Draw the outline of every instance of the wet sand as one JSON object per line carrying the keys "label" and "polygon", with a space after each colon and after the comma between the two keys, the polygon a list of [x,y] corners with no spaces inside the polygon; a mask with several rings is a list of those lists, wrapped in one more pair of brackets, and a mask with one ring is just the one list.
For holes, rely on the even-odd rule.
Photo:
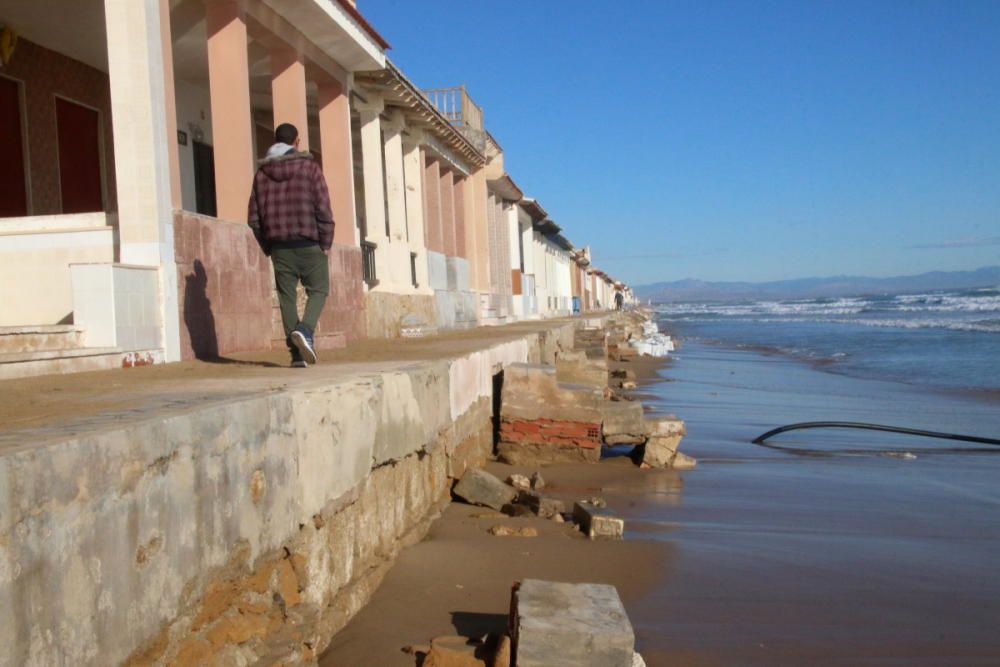
{"label": "wet sand", "polygon": [[[665,374],[671,381],[658,386],[658,406],[684,416],[689,434],[681,448],[699,459],[699,468],[685,474],[679,504],[662,512],[641,502],[626,517],[635,526],[675,547],[663,581],[629,611],[645,636],[656,639],[643,652],[653,665],[1000,665],[1000,509],[1000,455],[952,451],[949,442],[859,431],[801,431],[777,436],[773,444],[810,452],[810,456],[754,446],[749,441],[770,428],[793,422],[819,420],[854,420],[991,436],[1000,434],[1000,412],[987,396],[960,397],[901,384],[863,380],[827,373],[784,357],[691,344],[684,347]],[[898,458],[906,451],[917,458]]]}
{"label": "wet sand", "polygon": [[[627,525],[625,541],[590,541],[572,525],[534,518],[510,518],[498,514],[489,518],[475,518],[492,511],[453,502],[433,526],[427,539],[403,552],[368,606],[337,635],[319,663],[325,667],[413,667],[416,658],[401,651],[407,645],[426,645],[432,637],[456,634],[473,637],[505,629],[512,582],[524,578],[539,578],[559,581],[608,583],[616,586],[628,611],[662,583],[674,547]],[[652,511],[677,504],[683,483],[680,474],[670,471],[639,470],[627,457],[607,459],[598,465],[568,464],[529,468],[490,463],[486,469],[504,479],[513,472],[528,473],[539,469],[546,481],[546,493],[568,502],[597,495],[617,510]],[[656,371],[664,365],[659,360],[645,359],[619,365],[636,371],[640,394],[646,385],[656,381]],[[496,524],[537,527],[539,537],[494,537],[487,530]],[[652,638],[639,634],[639,646]]]}

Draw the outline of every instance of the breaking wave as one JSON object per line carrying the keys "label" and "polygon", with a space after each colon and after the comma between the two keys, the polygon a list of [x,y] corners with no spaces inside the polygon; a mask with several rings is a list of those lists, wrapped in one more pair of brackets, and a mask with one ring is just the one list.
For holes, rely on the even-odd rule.
{"label": "breaking wave", "polygon": [[664,317],[679,321],[694,322],[721,319],[748,322],[815,322],[858,325],[871,327],[909,329],[934,329],[986,333],[1000,333],[1000,288],[983,288],[956,292],[938,292],[904,295],[885,295],[828,299],[767,300],[726,303],[680,303],[659,305],[656,310]]}

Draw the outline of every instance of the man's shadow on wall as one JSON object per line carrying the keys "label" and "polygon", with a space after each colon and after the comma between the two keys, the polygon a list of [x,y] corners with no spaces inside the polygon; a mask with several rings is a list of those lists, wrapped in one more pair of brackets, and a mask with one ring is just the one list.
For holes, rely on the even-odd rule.
{"label": "man's shadow on wall", "polygon": [[202,261],[197,259],[193,263],[193,273],[185,275],[183,317],[188,332],[193,353],[198,360],[214,363],[274,367],[280,367],[280,365],[272,362],[239,360],[220,356],[216,324],[211,302],[208,296],[208,274]]}

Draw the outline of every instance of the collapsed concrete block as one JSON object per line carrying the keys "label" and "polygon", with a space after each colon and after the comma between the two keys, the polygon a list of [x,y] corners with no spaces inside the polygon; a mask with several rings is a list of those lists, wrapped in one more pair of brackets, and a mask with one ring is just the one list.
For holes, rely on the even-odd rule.
{"label": "collapsed concrete block", "polygon": [[471,504],[484,506],[499,510],[512,501],[517,493],[513,487],[505,484],[494,476],[480,469],[469,469],[462,477],[452,490],[454,494]]}
{"label": "collapsed concrete block", "polygon": [[600,421],[597,409],[603,400],[603,391],[590,388],[560,385],[557,378],[555,369],[549,366],[526,364],[511,364],[505,369],[502,394],[501,417],[524,420],[547,419],[562,421],[591,422]]}
{"label": "collapsed concrete block", "polygon": [[580,527],[583,532],[592,538],[622,538],[624,533],[624,521],[608,508],[604,507],[599,507],[585,501],[574,503],[573,519]]}
{"label": "collapsed concrete block", "polygon": [[602,420],[602,431],[605,443],[610,445],[623,444],[642,444],[647,438],[647,428],[641,403],[628,401],[612,402],[608,401],[601,406]]}
{"label": "collapsed concrete block", "polygon": [[661,468],[671,467],[675,459],[680,442],[686,431],[684,422],[672,416],[665,416],[646,419],[646,425],[649,432],[649,437],[641,449],[641,463],[648,467]]}
{"label": "collapsed concrete block", "polygon": [[608,371],[606,358],[590,359],[584,351],[568,351],[561,354],[556,361],[556,373],[558,381],[562,382],[602,388],[608,386]]}
{"label": "collapsed concrete block", "polygon": [[575,584],[527,579],[514,588],[511,608],[511,620],[513,664],[519,667],[632,667],[635,641],[634,632],[616,589],[608,584]]}
{"label": "collapsed concrete block", "polygon": [[528,465],[552,462],[594,462],[600,459],[601,436],[599,408],[603,400],[602,392],[558,384],[554,368],[544,366],[525,364],[511,364],[504,372],[498,452],[501,459],[514,465]]}

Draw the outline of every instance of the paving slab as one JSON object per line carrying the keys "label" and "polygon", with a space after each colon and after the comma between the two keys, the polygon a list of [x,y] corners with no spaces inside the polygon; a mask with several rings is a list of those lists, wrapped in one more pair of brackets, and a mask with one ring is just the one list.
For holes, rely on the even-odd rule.
{"label": "paving slab", "polygon": [[511,610],[511,620],[514,667],[633,667],[635,633],[616,589],[611,585],[588,583],[577,584],[527,579],[514,589]]}

